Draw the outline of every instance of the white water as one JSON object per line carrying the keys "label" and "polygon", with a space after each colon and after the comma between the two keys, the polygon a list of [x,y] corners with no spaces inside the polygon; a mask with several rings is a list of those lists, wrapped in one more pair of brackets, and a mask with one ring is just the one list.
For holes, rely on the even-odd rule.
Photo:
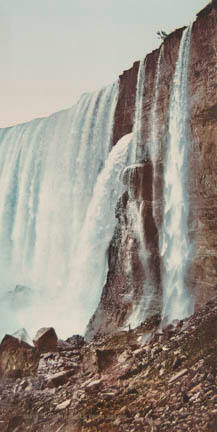
{"label": "white water", "polygon": [[135,109],[133,129],[133,140],[131,152],[129,160],[129,164],[133,164],[139,161],[142,156],[143,151],[142,146],[142,126],[143,104],[143,98],[145,78],[146,62],[146,58],[140,61],[138,73],[137,78],[136,97],[135,104]]}
{"label": "white water", "polygon": [[[108,160],[112,137],[114,114],[117,102],[118,84],[115,84],[93,94],[84,94],[76,106],[44,119],[38,119],[31,122],[11,128],[0,130],[0,266],[1,282],[2,316],[1,335],[6,331],[12,332],[23,326],[32,334],[40,325],[53,325],[62,337],[83,331],[102,288],[106,272],[106,249],[114,228],[114,218],[112,214],[118,193],[114,191],[113,177],[118,185],[118,167],[122,168],[121,160],[125,161],[124,151],[121,144],[116,157],[112,151]],[[29,286],[33,291],[30,304],[12,306],[7,292],[17,284]],[[81,314],[75,307],[75,297],[78,304],[78,298],[87,299]],[[89,263],[87,268],[82,266],[89,256],[93,262],[94,270]],[[97,292],[89,294],[88,289],[94,285]],[[97,238],[101,239],[98,243],[98,250],[91,242],[97,243]],[[100,267],[100,274],[96,271],[96,266]],[[102,218],[106,221],[103,227]],[[79,272],[81,277],[78,284]],[[93,257],[94,252],[98,258]]]}
{"label": "white water", "polygon": [[160,148],[159,144],[158,129],[159,129],[158,124],[158,120],[157,109],[159,94],[159,88],[161,73],[161,66],[162,58],[164,51],[164,46],[162,43],[160,50],[158,58],[155,76],[154,88],[153,93],[153,98],[151,111],[150,115],[149,126],[149,133],[148,144],[149,154],[152,161],[154,165],[158,157]]}
{"label": "white water", "polygon": [[[125,172],[130,169],[128,176],[128,187],[129,199],[127,207],[128,221],[129,228],[132,232],[133,236],[138,240],[138,254],[144,269],[145,277],[143,288],[143,293],[139,302],[133,305],[132,312],[125,325],[126,329],[129,325],[133,328],[137,327],[146,317],[148,313],[149,307],[152,297],[153,288],[149,273],[148,262],[149,253],[146,248],[142,214],[144,203],[139,195],[136,201],[133,193],[134,185],[134,174],[139,167],[143,167],[139,163],[144,157],[145,150],[143,147],[142,136],[143,114],[143,103],[146,68],[146,59],[142,59],[140,63],[137,79],[137,83],[135,107],[132,147],[130,162],[131,166],[127,167]],[[128,276],[131,281],[132,290],[126,297],[126,301],[134,300],[135,290],[134,276],[132,269],[131,257],[129,256],[126,264],[128,269]]]}
{"label": "white water", "polygon": [[[154,288],[150,276],[149,268],[148,263],[149,253],[146,247],[145,240],[143,215],[143,211],[145,203],[142,201],[139,203],[133,200],[128,202],[127,215],[128,213],[128,223],[135,237],[138,241],[139,246],[138,251],[139,257],[144,269],[145,279],[143,283],[143,292],[141,297],[138,302],[135,302],[135,292],[131,291],[126,298],[126,300],[133,300],[133,305],[132,312],[127,321],[125,327],[126,329],[130,325],[131,328],[136,328],[142,322],[151,314],[150,307],[153,298],[153,294]],[[133,284],[135,284],[134,279],[132,274],[131,276],[133,289]],[[128,266],[132,269],[132,264],[130,267],[128,262]]]}
{"label": "white water", "polygon": [[153,185],[152,189],[153,203],[153,216],[157,224],[158,224],[156,212],[157,201],[156,198],[156,188],[155,184],[156,174],[156,165],[160,155],[160,151],[159,128],[159,122],[157,110],[158,106],[159,94],[161,74],[161,68],[162,60],[164,53],[164,44],[162,44],[160,50],[157,63],[155,77],[152,106],[150,115],[149,124],[149,135],[147,145],[148,143],[148,149],[150,158],[152,162],[153,170]]}
{"label": "white water", "polygon": [[174,77],[169,110],[169,133],[167,154],[164,175],[164,209],[162,233],[162,246],[161,251],[163,258],[164,269],[163,286],[163,314],[170,322],[174,319],[181,319],[189,315],[192,311],[191,299],[185,287],[185,277],[190,251],[190,244],[188,234],[188,215],[189,209],[187,192],[186,188],[188,176],[188,150],[189,146],[188,125],[188,70],[191,35],[191,27],[184,31],[180,45],[178,58]]}

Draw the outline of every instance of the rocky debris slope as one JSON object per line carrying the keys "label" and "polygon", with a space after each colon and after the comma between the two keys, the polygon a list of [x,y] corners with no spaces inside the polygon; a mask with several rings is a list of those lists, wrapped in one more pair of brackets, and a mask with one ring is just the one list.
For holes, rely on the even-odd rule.
{"label": "rocky debris slope", "polygon": [[105,432],[162,431],[173,432],[189,431],[212,432],[217,431],[217,383],[216,366],[217,344],[217,297],[188,319],[175,322],[163,329],[159,328],[159,315],[148,320],[134,330],[118,332],[115,336],[100,338],[86,345],[82,339],[72,338],[72,342],[59,342],[55,352],[41,353],[39,365],[37,373],[28,377],[14,379],[3,377],[0,382],[0,431],[5,432],[43,431],[50,432],[88,432],[101,431]]}

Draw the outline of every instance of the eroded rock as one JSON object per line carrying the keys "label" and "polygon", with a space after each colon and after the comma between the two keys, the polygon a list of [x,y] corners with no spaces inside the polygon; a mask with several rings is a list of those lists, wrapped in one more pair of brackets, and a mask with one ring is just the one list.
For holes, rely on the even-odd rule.
{"label": "eroded rock", "polygon": [[24,342],[19,340],[13,336],[6,335],[3,339],[0,345],[0,375],[8,377],[15,378],[31,375],[35,373],[38,367],[39,361],[39,354],[38,350]]}
{"label": "eroded rock", "polygon": [[46,327],[38,330],[35,337],[33,341],[36,348],[41,352],[45,352],[56,351],[57,349],[57,343],[58,339],[55,331],[54,328],[50,327]]}

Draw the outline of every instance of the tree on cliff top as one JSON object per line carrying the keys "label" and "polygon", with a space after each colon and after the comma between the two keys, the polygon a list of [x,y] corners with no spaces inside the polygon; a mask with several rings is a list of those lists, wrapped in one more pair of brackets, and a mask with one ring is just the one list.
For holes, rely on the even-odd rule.
{"label": "tree on cliff top", "polygon": [[168,35],[165,31],[161,30],[160,31],[156,31],[158,32],[156,33],[158,38],[162,40],[165,40]]}

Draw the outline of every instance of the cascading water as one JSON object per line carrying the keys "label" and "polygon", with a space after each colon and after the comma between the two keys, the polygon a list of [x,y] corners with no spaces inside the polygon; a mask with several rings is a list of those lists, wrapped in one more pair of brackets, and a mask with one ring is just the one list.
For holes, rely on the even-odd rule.
{"label": "cascading water", "polygon": [[143,153],[141,139],[142,141],[142,124],[143,102],[143,98],[145,78],[146,62],[146,58],[140,61],[138,73],[137,78],[136,99],[135,104],[135,109],[133,129],[133,136],[131,149],[129,161],[130,164],[134,164],[140,160]]}
{"label": "cascading water", "polygon": [[[117,183],[117,172],[122,169],[125,162],[125,145],[123,151],[122,144],[117,146],[116,155],[112,152],[108,160],[112,137],[114,116],[118,93],[118,83],[92,94],[84,94],[76,106],[53,115],[48,118],[40,119],[14,127],[0,130],[0,186],[1,190],[0,213],[0,247],[1,299],[4,299],[5,322],[1,332],[14,331],[21,326],[31,330],[37,329],[39,325],[54,325],[61,335],[70,334],[74,331],[82,331],[88,320],[91,307],[82,310],[83,321],[79,319],[79,310],[75,310],[73,303],[75,298],[88,296],[88,273],[92,272],[90,277],[92,288],[96,277],[96,290],[98,294],[106,275],[106,249],[114,227],[114,221],[111,215],[118,195],[118,188],[115,192],[113,180]],[[17,312],[11,309],[12,288],[17,284],[33,288],[31,300],[24,306],[13,303]],[[88,256],[93,265],[99,267],[99,261],[103,267],[100,275],[93,271],[89,263],[87,268],[80,266]],[[97,242],[97,238],[104,239],[101,244],[101,259],[94,260],[93,253],[99,256],[92,242]],[[68,307],[72,316],[68,315],[68,322],[61,316]],[[103,213],[107,204],[107,214]],[[92,303],[96,306],[97,297]],[[97,202],[96,192],[100,198]],[[40,309],[40,323],[38,318]]]}
{"label": "cascading water", "polygon": [[[143,321],[148,317],[152,315],[152,308],[151,304],[153,299],[153,292],[154,290],[150,275],[149,267],[148,263],[149,257],[149,253],[146,246],[145,239],[144,228],[143,226],[144,222],[143,218],[144,200],[139,203],[131,199],[128,203],[127,213],[128,215],[128,223],[131,227],[134,236],[138,242],[138,254],[144,270],[145,276],[145,280],[143,283],[143,291],[138,303],[133,299],[134,294],[133,290],[127,297],[127,301],[132,300],[133,304],[132,312],[125,325],[126,329],[130,325],[131,328],[135,328]],[[133,287],[134,281],[133,274],[131,274],[131,283]],[[132,268],[132,264],[130,267]]]}
{"label": "cascading water", "polygon": [[189,143],[188,126],[188,90],[187,85],[191,35],[191,26],[184,31],[180,45],[178,58],[174,77],[169,110],[169,129],[168,144],[164,175],[164,209],[162,233],[162,244],[161,253],[163,257],[164,270],[163,285],[163,316],[170,321],[174,319],[181,319],[189,315],[192,311],[192,303],[189,295],[186,289],[184,280],[190,252],[190,244],[188,234],[188,215],[189,207],[186,187],[188,174],[187,161]]}
{"label": "cascading water", "polygon": [[107,251],[112,238],[117,221],[115,214],[116,206],[125,189],[122,180],[121,175],[128,161],[130,145],[132,140],[132,134],[128,134],[121,138],[111,151],[105,164],[104,168],[98,177],[90,204],[87,211],[85,221],[81,230],[79,246],[76,252],[71,271],[70,283],[75,285],[77,294],[74,298],[74,306],[76,300],[78,308],[80,322],[83,313],[83,320],[85,326],[87,323],[87,310],[89,318],[94,313],[99,301],[102,289],[105,283],[108,269],[107,258]]}
{"label": "cascading water", "polygon": [[155,78],[153,94],[153,98],[151,111],[149,123],[149,132],[148,145],[149,155],[152,161],[153,165],[155,165],[157,159],[159,154],[159,150],[158,127],[158,122],[157,109],[159,94],[159,87],[161,72],[161,64],[162,58],[164,51],[164,46],[162,43],[160,50],[157,63]]}
{"label": "cascading water", "polygon": [[[143,286],[143,292],[139,301],[133,305],[132,312],[126,323],[126,328],[129,324],[133,328],[139,325],[146,317],[149,311],[149,307],[152,297],[153,288],[148,265],[149,252],[146,247],[142,213],[144,206],[144,202],[141,196],[138,196],[135,200],[134,191],[135,186],[134,181],[137,169],[143,169],[143,165],[139,163],[144,157],[144,151],[142,139],[143,109],[143,102],[146,67],[146,59],[140,61],[139,71],[138,71],[136,95],[135,110],[133,131],[132,148],[129,161],[131,165],[127,167],[123,175],[128,172],[128,185],[129,201],[127,207],[128,221],[133,236],[137,239],[139,247],[138,254],[144,270],[145,276],[145,280]],[[132,272],[132,267],[131,263],[127,262],[127,266],[131,271],[128,270],[129,277],[131,280],[132,291],[127,295],[127,299],[133,298],[134,292],[134,276]]]}
{"label": "cascading water", "polygon": [[160,151],[159,128],[159,126],[157,109],[158,105],[159,93],[161,73],[161,69],[162,59],[164,52],[164,44],[162,44],[160,50],[157,63],[154,85],[152,106],[149,121],[149,136],[147,142],[148,152],[152,163],[153,169],[153,185],[152,189],[153,201],[153,217],[158,225],[156,208],[158,204],[156,197],[156,191],[157,163],[158,159],[159,161]]}

